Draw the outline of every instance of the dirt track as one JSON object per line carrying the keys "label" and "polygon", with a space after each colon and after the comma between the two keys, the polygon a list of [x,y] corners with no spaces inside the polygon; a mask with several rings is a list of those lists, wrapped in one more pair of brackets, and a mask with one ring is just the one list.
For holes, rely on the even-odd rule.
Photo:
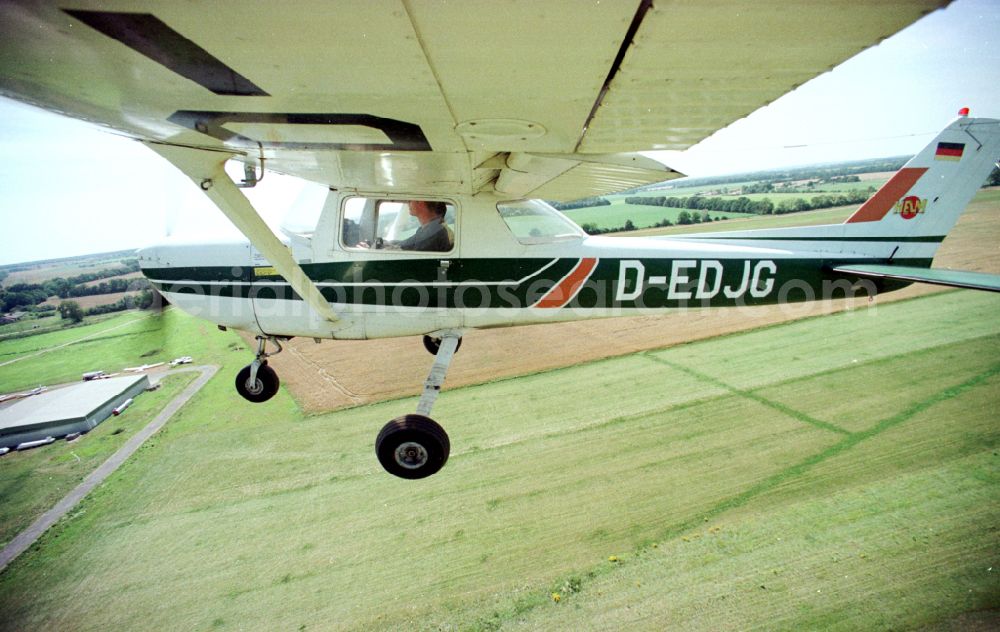
{"label": "dirt track", "polygon": [[[818,304],[703,311],[532,326],[468,332],[449,372],[446,389],[540,371],[754,328],[844,309],[843,300],[824,305]],[[306,412],[320,412],[354,405],[419,394],[432,360],[417,337],[368,341],[324,341],[318,345],[309,339],[294,339],[286,347],[286,351],[269,362]],[[1000,232],[996,220],[997,206],[975,202],[940,248],[934,267],[966,269],[1000,274]],[[878,304],[942,290],[933,286],[918,285],[878,297]]]}

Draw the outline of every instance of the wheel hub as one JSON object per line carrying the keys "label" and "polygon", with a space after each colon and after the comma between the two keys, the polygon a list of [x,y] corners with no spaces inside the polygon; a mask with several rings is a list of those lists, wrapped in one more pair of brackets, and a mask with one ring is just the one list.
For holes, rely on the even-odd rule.
{"label": "wheel hub", "polygon": [[396,449],[394,454],[396,463],[402,467],[412,470],[418,469],[423,466],[428,462],[429,456],[427,450],[421,445],[413,441],[400,444]]}
{"label": "wheel hub", "polygon": [[245,387],[248,393],[255,395],[259,395],[263,391],[264,387],[262,380],[258,379],[254,380],[247,379],[245,383]]}

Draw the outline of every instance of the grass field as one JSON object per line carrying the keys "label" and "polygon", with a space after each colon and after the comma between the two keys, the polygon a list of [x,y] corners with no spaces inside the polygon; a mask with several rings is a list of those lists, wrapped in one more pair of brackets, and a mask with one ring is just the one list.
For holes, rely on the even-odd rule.
{"label": "grass field", "polygon": [[[199,363],[220,363],[219,356],[224,352],[217,347],[224,340],[235,348],[245,349],[237,336],[206,335],[217,331],[212,324],[198,321],[192,330],[187,318],[169,310],[163,314],[143,311],[130,311],[100,320],[92,324],[14,340],[0,341],[0,392],[10,392],[45,384],[55,384],[79,380],[83,373],[94,370],[103,370],[110,373],[129,367],[168,361],[179,356],[190,355]],[[41,353],[36,357],[5,364],[19,357]]]}
{"label": "grass field", "polygon": [[138,293],[122,292],[117,293],[113,293],[75,297],[67,299],[62,299],[58,297],[51,297],[42,304],[48,304],[57,307],[64,301],[74,301],[84,310],[103,305],[115,303],[129,295],[137,298]]}
{"label": "grass field", "polygon": [[756,229],[816,225],[842,222],[857,210],[856,206],[832,208],[781,215],[746,215],[739,218],[719,223],[652,228],[624,233],[615,233],[621,236],[645,236],[711,232],[738,231]]}
{"label": "grass field", "polygon": [[195,375],[182,374],[164,377],[160,390],[140,395],[124,415],[111,417],[83,437],[72,443],[60,441],[48,447],[5,455],[0,463],[0,519],[0,546],[4,545],[46,511],[116,451],[136,432],[144,427]]}
{"label": "grass field", "polygon": [[[638,229],[649,229],[664,219],[668,219],[675,224],[682,209],[625,203],[625,197],[684,197],[718,191],[722,189],[737,191],[742,185],[755,183],[750,181],[743,183],[717,184],[686,188],[645,191],[627,196],[607,196],[612,205],[573,209],[563,212],[578,225],[591,224],[603,229],[622,228],[629,219]],[[882,174],[876,179],[863,182],[847,183],[831,183],[816,186],[815,190],[792,193],[774,193],[748,194],[744,196],[753,201],[769,198],[776,206],[781,200],[809,199],[817,195],[846,192],[855,189],[864,189],[872,185],[877,189],[889,178]],[[708,211],[712,217],[726,217],[731,220],[754,220],[770,226],[771,217],[745,213]],[[802,220],[794,220],[809,213],[792,213],[785,216],[791,218],[788,223],[779,225],[805,225]],[[696,225],[681,227],[681,231],[719,230],[720,228],[703,227]],[[813,213],[833,212],[838,217],[841,209],[824,209]],[[741,197],[736,193],[725,197]],[[688,211],[701,214],[705,211]]]}
{"label": "grass field", "polygon": [[6,337],[19,336],[38,330],[48,330],[60,327],[64,322],[58,314],[58,312],[52,312],[40,318],[30,319],[25,318],[16,322],[0,325],[0,340]]}
{"label": "grass field", "polygon": [[8,269],[15,267],[29,267],[27,269],[11,272],[0,284],[8,287],[20,283],[40,283],[46,280],[58,277],[66,278],[86,273],[90,273],[121,266],[121,261],[134,256],[134,251],[121,251],[113,253],[102,253],[65,260],[54,260],[37,263],[13,264],[0,267]]}
{"label": "grass field", "polygon": [[305,418],[285,391],[264,405],[245,404],[232,393],[232,374],[248,354],[226,354],[233,335],[203,331],[199,323],[171,311],[159,322],[165,335],[206,345],[225,367],[170,424],[78,508],[0,576],[0,629],[143,629],[207,630],[424,629],[905,629],[970,620],[996,625],[1000,599],[997,502],[1000,375],[1000,298],[982,293],[947,292],[864,311],[843,313],[446,392],[434,412],[452,436],[453,457],[441,474],[421,482],[403,481],[383,474],[372,454],[373,436],[386,420],[415,406],[415,400],[394,401]]}
{"label": "grass field", "polygon": [[[680,209],[664,207],[626,204],[623,199],[617,199],[609,206],[602,206],[568,210],[564,212],[567,216],[579,225],[590,223],[603,229],[623,227],[628,219],[638,228],[648,228],[665,219],[669,219],[673,223],[677,223],[678,215],[685,209]],[[713,218],[725,216],[731,219],[755,217],[751,214],[726,212],[710,212]]]}

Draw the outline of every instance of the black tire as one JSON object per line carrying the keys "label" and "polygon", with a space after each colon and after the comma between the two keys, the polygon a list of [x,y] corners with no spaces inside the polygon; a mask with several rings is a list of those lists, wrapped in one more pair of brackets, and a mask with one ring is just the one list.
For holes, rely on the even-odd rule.
{"label": "black tire", "polygon": [[[434,338],[428,335],[423,335],[423,343],[426,350],[431,354],[436,356],[440,348],[441,338]],[[461,347],[463,338],[459,338],[459,340],[455,352],[457,353]]]}
{"label": "black tire", "polygon": [[238,373],[235,383],[237,391],[241,396],[249,401],[256,403],[264,402],[272,398],[278,391],[280,382],[276,372],[264,362],[258,369],[255,384],[250,384],[251,365],[246,366]]}
{"label": "black tire", "polygon": [[421,479],[432,475],[440,470],[447,462],[450,451],[450,441],[444,429],[430,418],[415,413],[394,419],[384,426],[376,439],[375,448],[378,459],[385,470],[395,476],[406,479]]}

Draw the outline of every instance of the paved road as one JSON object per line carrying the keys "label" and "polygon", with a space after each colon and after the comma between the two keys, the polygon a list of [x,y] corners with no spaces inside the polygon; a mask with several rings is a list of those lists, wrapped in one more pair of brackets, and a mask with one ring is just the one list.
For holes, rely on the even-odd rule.
{"label": "paved road", "polygon": [[219,367],[211,365],[179,368],[160,375],[194,371],[202,373],[177,396],[146,426],[132,437],[115,453],[66,496],[25,530],[16,536],[0,553],[0,571],[7,567],[9,563],[35,543],[41,535],[67,513],[87,494],[102,482],[111,474],[148,439],[160,429],[217,371]]}

